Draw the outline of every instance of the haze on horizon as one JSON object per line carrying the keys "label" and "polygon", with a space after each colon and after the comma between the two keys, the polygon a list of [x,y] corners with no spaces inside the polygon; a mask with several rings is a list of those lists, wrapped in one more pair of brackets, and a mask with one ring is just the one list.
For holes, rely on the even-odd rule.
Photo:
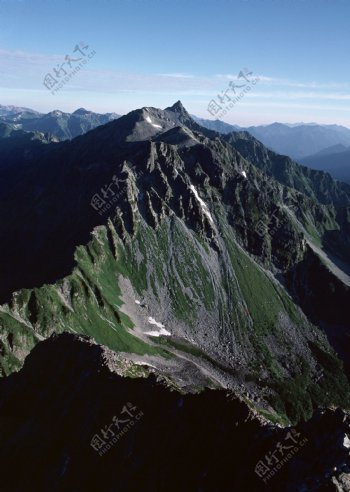
{"label": "haze on horizon", "polygon": [[[45,113],[57,109],[70,113],[80,107],[100,113],[111,112],[123,114],[142,106],[166,107],[180,99],[190,113],[206,119],[220,119],[228,123],[246,126],[274,123],[299,123],[340,124],[350,128],[350,66],[343,62],[348,44],[348,22],[350,6],[345,0],[298,0],[277,2],[273,0],[205,0],[199,7],[196,1],[120,0],[114,2],[103,0],[98,4],[92,0],[67,0],[58,4],[52,0],[0,0],[0,104],[23,106]],[[224,116],[208,112],[210,101],[220,102],[219,95],[227,104],[229,95],[232,101],[245,79],[239,75],[242,71],[260,79]],[[45,76],[55,70],[63,77],[64,72],[74,68],[85,55],[84,46],[95,54],[54,95],[43,83]]]}

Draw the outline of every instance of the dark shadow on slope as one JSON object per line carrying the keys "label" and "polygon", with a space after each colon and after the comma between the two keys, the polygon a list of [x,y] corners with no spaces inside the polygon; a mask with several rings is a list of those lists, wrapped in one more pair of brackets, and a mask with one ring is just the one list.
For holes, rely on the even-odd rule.
{"label": "dark shadow on slope", "polygon": [[[208,390],[196,395],[183,395],[165,387],[153,377],[146,379],[127,379],[110,372],[106,366],[107,353],[84,337],[62,334],[40,343],[28,357],[22,370],[0,381],[0,456],[1,488],[3,492],[32,490],[50,492],[128,491],[241,492],[294,492],[298,490],[327,491],[334,466],[339,470],[350,471],[348,451],[343,445],[344,434],[350,431],[349,420],[342,411],[317,412],[311,420],[292,430],[263,426],[260,421],[250,414],[245,404],[219,391]],[[90,444],[96,434],[110,447],[101,455]],[[255,471],[256,463],[265,461],[260,478]],[[267,480],[266,462],[275,471]],[[286,461],[276,468],[281,459],[281,452]]]}
{"label": "dark shadow on slope", "polygon": [[[60,144],[44,155],[38,156],[16,169],[16,174],[0,167],[0,183],[6,176],[6,186],[1,186],[0,191],[1,206],[0,213],[1,228],[0,233],[1,254],[0,259],[0,304],[9,301],[13,292],[20,289],[38,287],[46,283],[51,283],[69,274],[75,265],[74,254],[76,247],[89,241],[94,227],[106,223],[116,206],[116,196],[121,210],[125,205],[126,195],[121,185],[126,176],[122,171],[123,162],[131,155],[136,163],[140,155],[145,156],[150,145],[145,142],[120,146],[114,144],[112,154],[116,156],[111,160],[111,149],[105,149],[106,130],[102,127],[89,134],[77,138],[71,142]],[[94,208],[91,203],[96,194],[104,201],[103,206]],[[113,175],[118,177],[118,187],[113,182]],[[104,138],[99,138],[100,131]]]}
{"label": "dark shadow on slope", "polygon": [[344,362],[348,378],[350,375],[350,288],[346,285],[334,275],[330,271],[313,251],[309,248],[308,253],[302,261],[298,263],[283,276],[283,280],[295,303],[299,305],[310,320],[324,330],[331,344]]}

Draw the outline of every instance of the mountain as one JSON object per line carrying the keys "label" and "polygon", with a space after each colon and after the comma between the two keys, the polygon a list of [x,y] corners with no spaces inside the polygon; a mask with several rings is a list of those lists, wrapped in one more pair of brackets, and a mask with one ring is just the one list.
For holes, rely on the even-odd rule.
{"label": "mountain", "polygon": [[212,120],[204,119],[194,116],[196,115],[191,115],[192,118],[199,124],[203,127],[213,130],[217,132],[225,134],[240,130],[240,127],[236,125],[232,125],[224,122],[220,120]]}
{"label": "mountain", "polygon": [[328,148],[322,153],[320,153],[300,159],[299,160],[300,163],[313,169],[319,169],[327,172],[333,176],[336,179],[350,184],[350,149],[343,146],[339,146],[335,148],[334,147]]}
{"label": "mountain", "polygon": [[346,146],[350,146],[350,129],[337,125],[303,125],[291,127],[287,125],[279,123],[274,123],[270,125],[258,126],[252,126],[245,129],[269,148],[280,154],[287,155],[295,159],[300,159],[309,155],[313,154],[333,145],[341,144]]}
{"label": "mountain", "polygon": [[1,119],[5,118],[15,123],[17,119],[34,118],[41,116],[41,113],[31,109],[27,108],[10,105],[0,105],[0,117]]}
{"label": "mountain", "polygon": [[11,106],[0,106],[0,123],[15,125],[14,128],[32,132],[48,133],[61,140],[71,139],[99,126],[118,118],[120,116],[115,113],[100,114],[89,111],[83,108],[78,109],[72,113],[65,113],[59,110],[55,110],[46,114],[42,114],[25,108],[18,108]]}
{"label": "mountain", "polygon": [[[17,171],[19,174],[21,169],[25,168],[28,162],[32,162],[42,154],[50,147],[50,150],[58,143],[58,139],[50,134],[45,134],[38,132],[28,132],[16,129],[16,125],[0,123],[0,167],[1,173],[0,194],[8,192],[11,183],[15,183],[15,178]],[[49,146],[46,144],[53,144]]]}
{"label": "mountain", "polygon": [[289,156],[299,161],[311,155],[322,153],[332,154],[339,151],[344,150],[350,145],[350,129],[339,125],[297,124],[289,124],[275,123],[268,125],[252,126],[245,128],[223,122],[219,120],[209,120],[203,119],[193,116],[194,120],[204,127],[223,134],[227,134],[238,131],[247,131],[266,146],[272,150],[280,154]]}
{"label": "mountain", "polygon": [[313,156],[308,156],[303,159],[307,159],[308,157],[321,156],[330,155],[344,152],[350,148],[344,145],[340,144],[336,144],[321,150],[315,154],[311,155]]}
{"label": "mountain", "polygon": [[129,365],[130,378],[120,377],[123,365],[128,363],[123,357],[99,346],[87,337],[63,334],[39,343],[26,360],[22,370],[0,381],[0,438],[1,488],[3,492],[18,491],[29,490],[58,492],[109,490],[129,492],[141,489],[146,492],[161,491],[244,491],[259,492],[265,489],[275,492],[317,491],[328,490],[347,491],[349,482],[349,453],[350,417],[342,411],[326,410],[317,412],[309,422],[285,429],[270,425],[253,413],[245,401],[220,390],[205,390],[200,393],[181,394],[173,390],[165,378],[155,378],[152,367]]}
{"label": "mountain", "polygon": [[3,123],[0,123],[0,138],[6,138],[10,136],[14,130],[14,125],[7,124]]}
{"label": "mountain", "polygon": [[165,110],[149,107],[138,109],[69,141],[40,144],[45,151],[12,168],[0,154],[8,183],[1,189],[0,242],[1,333],[0,364],[3,375],[20,369],[27,354],[41,341],[54,333],[68,332],[88,336],[123,357],[120,374],[127,376],[138,374],[139,366],[151,368],[175,390],[182,393],[222,387],[246,402],[254,413],[283,426],[310,418],[317,407],[349,407],[349,321],[348,310],[350,291],[350,186],[335,181],[327,173],[313,171],[271,151],[246,132],[224,135],[198,125],[179,101]]}
{"label": "mountain", "polygon": [[[316,169],[324,171],[330,174],[333,178],[350,184],[349,146],[350,140],[350,130],[344,127],[337,125],[297,124],[293,125],[275,123],[271,125],[250,127],[246,129],[236,126],[228,124],[219,120],[206,120],[193,116],[194,120],[204,127],[226,135],[235,132],[241,132],[245,131],[254,136],[265,145],[280,154],[288,155],[295,158],[302,164],[312,169]],[[319,149],[314,154],[305,156],[310,149]],[[337,142],[325,147],[327,142]]]}

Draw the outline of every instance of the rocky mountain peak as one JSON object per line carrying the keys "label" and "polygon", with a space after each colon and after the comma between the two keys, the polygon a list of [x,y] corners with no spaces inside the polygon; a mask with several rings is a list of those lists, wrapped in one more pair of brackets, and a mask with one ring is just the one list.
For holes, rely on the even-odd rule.
{"label": "rocky mountain peak", "polygon": [[190,116],[180,100],[179,100],[176,102],[171,106],[166,108],[165,110],[188,116]]}
{"label": "rocky mountain peak", "polygon": [[84,108],[79,108],[72,113],[74,115],[76,115],[81,116],[87,114],[88,114],[91,112],[89,111]]}

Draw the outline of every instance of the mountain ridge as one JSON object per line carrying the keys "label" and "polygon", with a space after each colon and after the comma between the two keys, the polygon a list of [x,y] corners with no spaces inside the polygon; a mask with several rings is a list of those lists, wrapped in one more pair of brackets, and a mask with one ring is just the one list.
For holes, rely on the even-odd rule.
{"label": "mountain ridge", "polygon": [[0,106],[0,122],[13,126],[14,129],[32,132],[50,133],[59,140],[64,140],[71,139],[101,125],[118,118],[120,116],[115,113],[100,114],[80,108],[71,113],[54,110],[46,114],[40,113],[31,109],[12,106]]}
{"label": "mountain ridge", "polygon": [[[2,370],[6,375],[21,366],[23,357],[38,341],[56,331],[70,330],[91,336],[100,344],[157,367],[179,388],[186,370],[199,371],[209,385],[219,385],[240,393],[248,391],[250,404],[281,422],[296,421],[310,415],[314,407],[347,402],[348,387],[342,364],[329,344],[322,326],[341,322],[347,331],[346,310],[339,308],[350,292],[327,265],[322,271],[325,302],[311,313],[307,311],[307,284],[317,282],[322,260],[307,244],[304,228],[309,228],[310,239],[320,245],[329,231],[340,229],[333,242],[346,246],[349,218],[340,215],[348,206],[348,190],[329,180],[334,189],[327,206],[320,204],[310,190],[308,196],[266,174],[259,152],[271,159],[281,159],[293,175],[300,173],[300,166],[268,151],[254,139],[246,135],[242,142],[201,128],[177,102],[165,110],[142,108],[67,142],[63,142],[28,163],[8,194],[5,208],[21,219],[16,225],[16,232],[4,227],[13,217],[2,216],[2,293],[15,280],[21,287],[0,310],[0,322],[5,334],[1,347]],[[104,199],[117,197],[109,211],[100,215],[90,202],[97,193]],[[321,367],[325,375],[320,384],[313,381]],[[329,318],[325,319],[322,308],[334,304]],[[312,181],[312,173],[302,183],[307,193]],[[338,286],[334,296],[331,289],[335,282]],[[17,237],[26,237],[22,246]],[[36,228],[27,227],[32,221]]]}

